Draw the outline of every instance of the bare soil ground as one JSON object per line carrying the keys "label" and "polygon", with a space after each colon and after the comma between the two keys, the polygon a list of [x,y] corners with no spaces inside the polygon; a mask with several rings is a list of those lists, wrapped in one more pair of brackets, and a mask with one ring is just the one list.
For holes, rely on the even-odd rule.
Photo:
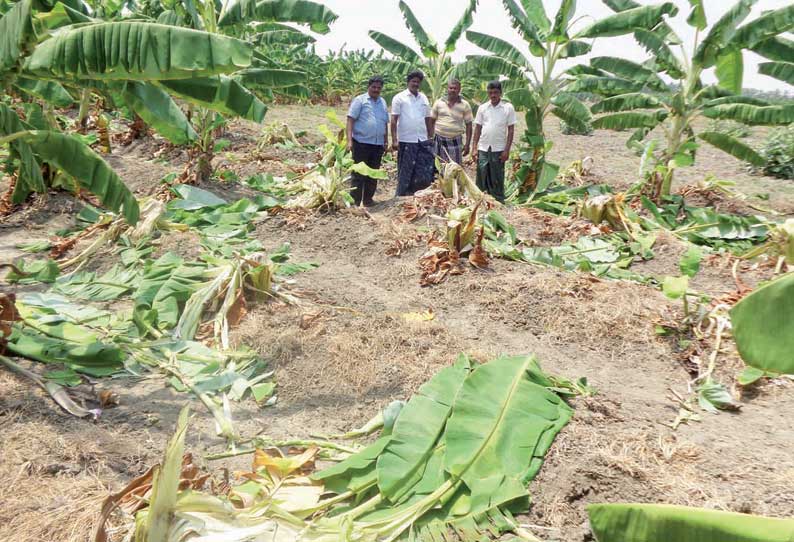
{"label": "bare soil ground", "polygon": [[[535,353],[546,371],[571,378],[585,376],[598,394],[572,401],[576,415],[555,442],[539,477],[531,485],[533,506],[523,521],[542,539],[575,542],[590,541],[584,506],[593,502],[633,501],[679,503],[783,517],[794,516],[794,422],[794,386],[786,380],[766,381],[745,395],[739,413],[704,414],[702,422],[669,429],[678,407],[668,398],[670,387],[684,394],[689,377],[678,345],[654,332],[654,324],[680,314],[680,308],[652,287],[498,260],[486,271],[471,270],[434,287],[420,288],[417,259],[424,249],[421,242],[395,257],[385,255],[395,238],[410,239],[432,223],[400,224],[402,201],[393,198],[394,180],[379,188],[378,205],[365,214],[357,210],[308,217],[303,224],[289,224],[276,215],[259,224],[254,234],[270,249],[290,241],[294,260],[318,262],[320,267],[295,277],[299,306],[255,306],[235,331],[234,341],[252,346],[274,366],[278,385],[278,403],[263,409],[246,402],[235,406],[234,415],[241,434],[299,438],[345,430],[363,423],[391,400],[408,398],[425,380],[464,351],[484,361],[500,354]],[[198,401],[164,386],[163,380],[126,377],[100,380],[95,387],[118,393],[119,406],[106,410],[96,424],[71,418],[28,382],[0,371],[0,541],[86,541],[101,500],[159,459],[183,403],[191,402],[193,415],[187,446],[197,456],[224,449],[211,418]],[[594,157],[596,180],[623,187],[633,181],[638,161],[624,146],[624,134],[598,132],[593,136],[561,136],[553,129],[554,157],[564,164],[588,155]],[[259,127],[234,123],[228,133],[231,145],[216,158],[218,169],[232,169],[241,177],[259,172],[278,174],[316,158],[314,151],[268,149],[266,157],[254,152]],[[46,238],[48,233],[68,224],[76,206],[73,199],[56,193],[25,208],[0,225],[0,260],[18,255],[15,243]],[[695,182],[709,173],[735,181],[745,194],[770,193],[768,205],[787,214],[794,209],[794,184],[747,174],[740,163],[704,148],[695,167],[680,175],[683,182]],[[164,174],[181,171],[184,157],[175,151],[167,161],[153,157],[157,146],[146,140],[115,152],[111,162],[137,192],[150,194]],[[544,246],[558,243],[569,235],[567,219],[548,219],[524,208],[505,211],[522,236]],[[692,286],[715,297],[735,291],[729,257],[708,258]],[[267,122],[286,122],[316,141],[316,126],[323,122],[323,107],[277,106],[270,111]],[[645,275],[675,274],[683,247],[671,236],[660,236],[655,259],[633,268]],[[743,366],[729,340],[720,356],[719,378],[728,384]],[[198,238],[188,233],[163,238],[159,249],[194,254]],[[204,187],[230,199],[249,193],[234,183],[213,182]],[[769,276],[770,270],[740,267],[740,277],[750,285]],[[250,461],[246,456],[204,464],[211,468],[240,469]],[[402,315],[431,309],[436,317],[428,322],[408,322]],[[112,540],[122,540],[124,530],[111,530]]]}

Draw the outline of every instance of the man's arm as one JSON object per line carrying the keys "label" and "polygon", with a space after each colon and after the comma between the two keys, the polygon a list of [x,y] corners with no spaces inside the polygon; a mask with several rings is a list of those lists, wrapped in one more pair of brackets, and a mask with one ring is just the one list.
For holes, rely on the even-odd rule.
{"label": "man's arm", "polygon": [[507,162],[512,144],[514,136],[514,131],[515,125],[509,125],[507,129],[507,139],[505,148],[500,156],[501,162]]}
{"label": "man's arm", "polygon": [[472,160],[476,162],[478,159],[478,149],[479,141],[481,136],[482,128],[482,124],[475,124],[471,153]]}
{"label": "man's arm", "polygon": [[462,153],[463,157],[469,154],[471,148],[472,136],[472,124],[474,124],[470,121],[466,123],[466,138],[464,147]]}
{"label": "man's arm", "polygon": [[399,141],[397,135],[397,124],[399,119],[399,115],[393,114],[391,118],[391,127],[392,145],[392,149],[396,152],[399,148]]}
{"label": "man's arm", "polygon": [[428,139],[432,140],[434,137],[435,125],[435,121],[436,120],[429,116],[425,118],[426,127],[428,135]]}
{"label": "man's arm", "polygon": [[353,117],[347,115],[346,130],[346,142],[347,150],[350,151],[352,150],[353,132],[353,128],[355,121]]}

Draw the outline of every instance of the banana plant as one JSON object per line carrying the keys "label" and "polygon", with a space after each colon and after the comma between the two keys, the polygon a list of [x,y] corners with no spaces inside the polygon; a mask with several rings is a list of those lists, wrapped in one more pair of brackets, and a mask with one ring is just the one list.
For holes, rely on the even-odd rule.
{"label": "banana plant", "polygon": [[[313,39],[296,29],[280,23],[287,22],[306,24],[318,32],[327,32],[329,24],[336,19],[336,15],[321,4],[304,0],[232,1],[221,4],[211,0],[178,0],[169,2],[161,1],[162,10],[157,17],[158,22],[174,26],[191,28],[217,35],[228,35],[249,40],[259,45],[253,56],[251,65],[229,76],[166,85],[168,93],[184,99],[191,105],[190,122],[185,123],[175,105],[168,103],[168,109],[180,118],[180,126],[187,129],[177,131],[174,143],[192,143],[194,159],[193,174],[198,178],[206,180],[211,176],[215,142],[214,134],[226,124],[226,117],[234,116],[259,123],[263,122],[267,107],[256,94],[272,96],[272,89],[290,87],[302,82],[306,76],[302,70],[286,70],[269,62],[268,51],[275,47],[284,47],[284,43],[296,42],[300,44]],[[157,122],[155,118],[140,115],[148,122]],[[148,100],[139,100],[136,104],[144,105]],[[166,123],[166,130],[172,127],[172,123]]]}
{"label": "banana plant", "polygon": [[[576,0],[563,0],[553,20],[548,19],[542,0],[522,0],[523,9],[515,0],[502,0],[514,28],[527,44],[530,56],[502,38],[473,31],[466,32],[466,39],[492,54],[488,55],[471,55],[465,65],[483,77],[502,78],[507,97],[518,110],[525,110],[526,130],[521,139],[520,160],[514,183],[518,198],[523,199],[530,193],[543,191],[556,176],[560,166],[546,162],[545,156],[549,146],[543,124],[548,115],[554,115],[576,129],[585,130],[591,119],[590,111],[574,94],[574,78],[557,68],[560,61],[590,53],[595,38],[628,34],[639,28],[655,27],[661,23],[664,15],[676,13],[677,8],[670,2],[648,6],[637,6],[621,14],[608,17],[583,28],[578,23],[584,18],[575,16]],[[529,56],[540,59],[540,66],[534,65]]]}
{"label": "banana plant", "polygon": [[[156,24],[137,21],[102,22],[70,6],[82,7],[82,3],[22,0],[12,5],[0,18],[0,81],[6,94],[26,96],[33,100],[64,104],[87,88],[101,88],[109,93],[127,92],[132,88],[148,88],[159,90],[162,81],[210,77],[239,70],[251,64],[253,52],[249,45],[237,39],[184,29],[171,29]],[[22,115],[7,105],[0,103],[0,145],[10,148],[5,170],[12,174],[12,202],[21,203],[32,192],[45,192],[55,171],[60,171],[74,178],[77,185],[96,195],[106,207],[123,215],[128,222],[136,223],[139,213],[137,201],[115,172],[79,138],[61,133],[59,128]],[[42,173],[44,163],[48,166],[46,175]]]}
{"label": "banana plant", "polygon": [[[413,69],[421,69],[425,76],[422,88],[433,102],[444,95],[449,79],[457,75],[456,67],[452,62],[450,55],[455,49],[458,41],[462,35],[473,23],[473,16],[477,8],[478,0],[468,0],[462,16],[454,26],[442,47],[427,33],[406,2],[401,0],[399,4],[406,26],[415,39],[420,48],[420,52],[405,44],[383,33],[371,30],[368,35],[386,51],[395,56],[404,74]],[[475,89],[476,85],[464,84],[465,89]]]}
{"label": "banana plant", "polygon": [[[693,164],[700,144],[704,142],[745,162],[760,166],[764,160],[754,149],[730,135],[714,131],[698,131],[698,118],[736,121],[748,125],[782,125],[794,122],[794,105],[772,105],[766,101],[741,95],[744,69],[743,52],[749,50],[785,61],[765,63],[760,72],[785,77],[792,58],[792,43],[779,35],[794,29],[794,5],[766,12],[743,25],[757,0],[739,0],[709,27],[703,0],[689,0],[692,8],[685,22],[696,30],[689,50],[668,25],[639,29],[634,34],[635,39],[652,56],[642,64],[615,57],[598,57],[591,59],[590,65],[577,67],[578,79],[570,88],[575,91],[596,93],[604,98],[590,109],[595,114],[603,114],[592,123],[595,128],[619,130],[634,129],[628,141],[629,147],[640,146],[651,131],[658,127],[664,133],[664,143],[649,151],[656,165],[646,176],[644,189],[655,200],[670,194],[675,169]],[[636,9],[633,0],[604,0],[620,17]],[[714,67],[718,83],[706,84],[703,79],[704,71]],[[670,86],[661,78],[662,74],[674,81]]]}

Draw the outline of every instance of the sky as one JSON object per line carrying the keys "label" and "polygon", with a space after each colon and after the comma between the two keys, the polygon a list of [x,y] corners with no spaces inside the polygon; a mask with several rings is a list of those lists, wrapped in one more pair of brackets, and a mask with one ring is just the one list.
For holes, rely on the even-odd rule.
{"label": "sky", "polygon": [[[325,4],[340,16],[327,35],[316,36],[318,53],[339,49],[344,45],[348,49],[380,49],[367,34],[370,29],[380,31],[418,50],[414,40],[404,24],[397,0],[324,0]],[[427,32],[442,44],[464,10],[464,0],[405,0]],[[489,34],[505,39],[528,53],[524,42],[512,27],[500,0],[480,0],[471,30]],[[596,40],[590,56],[619,56],[641,62],[649,57],[630,35]],[[744,86],[767,90],[794,91],[792,87],[781,81],[757,73],[757,63],[766,60],[753,53],[745,52]],[[614,13],[599,0],[578,0],[576,17],[585,16],[578,24],[583,26]],[[694,31],[686,22],[689,3],[685,0],[674,0],[680,9],[679,14],[669,22],[682,39],[687,49],[691,49]],[[729,0],[704,0],[707,17],[710,23],[715,21],[736,2]],[[751,20],[765,10],[778,9],[789,4],[793,0],[759,0],[747,21]],[[465,35],[459,42],[453,57],[458,62],[471,54],[485,54],[482,50],[465,40]],[[561,0],[543,0],[548,17],[553,20]],[[560,64],[560,70],[584,61],[589,57],[583,56]],[[712,70],[704,75],[704,80],[711,83],[715,80]],[[637,0],[643,4],[659,3],[646,0]]]}

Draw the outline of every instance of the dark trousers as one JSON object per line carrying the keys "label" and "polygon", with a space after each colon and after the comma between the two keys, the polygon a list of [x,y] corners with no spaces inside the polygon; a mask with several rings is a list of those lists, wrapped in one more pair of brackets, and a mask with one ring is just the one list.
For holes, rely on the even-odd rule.
{"label": "dark trousers", "polygon": [[398,185],[396,195],[401,196],[413,195],[417,191],[427,188],[432,184],[434,173],[434,144],[431,139],[414,143],[400,142],[397,156],[398,166]]}
{"label": "dark trousers", "polygon": [[[354,199],[355,205],[359,205],[363,202],[366,206],[373,203],[373,198],[377,188],[377,180],[357,173],[353,172],[351,176],[351,195]],[[381,165],[384,149],[384,145],[377,145],[361,143],[354,139],[352,143],[352,155],[354,163],[363,162],[372,169],[379,169]]]}
{"label": "dark trousers", "polygon": [[501,161],[501,157],[502,151],[485,151],[479,150],[478,155],[476,182],[477,187],[481,190],[491,195],[500,202],[504,202],[505,196],[505,163]]}

